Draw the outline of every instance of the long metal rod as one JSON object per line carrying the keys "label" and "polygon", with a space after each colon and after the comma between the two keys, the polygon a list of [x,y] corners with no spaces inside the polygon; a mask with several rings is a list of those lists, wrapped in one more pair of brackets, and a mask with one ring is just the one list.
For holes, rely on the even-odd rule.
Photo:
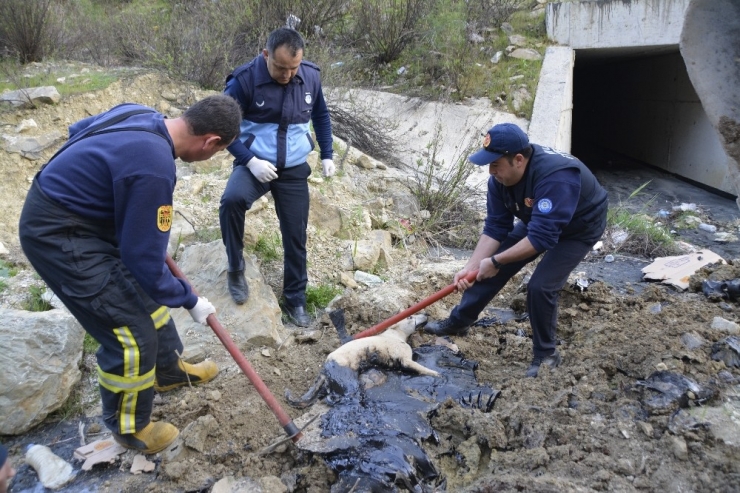
{"label": "long metal rod", "polygon": [[[456,290],[456,284],[453,283],[416,304],[405,310],[374,326],[352,336],[352,340],[376,335],[392,325],[404,319],[426,307],[450,294]],[[479,270],[475,270],[467,275],[466,278],[469,282],[473,282],[477,276]]]}
{"label": "long metal rod", "polygon": [[[237,364],[275,415],[288,436],[294,442],[298,441],[302,436],[299,429],[293,422],[289,415],[284,411],[272,393],[237,347],[227,330],[222,326],[214,314],[208,316],[206,321]],[[189,283],[184,274],[171,257],[167,255],[166,262],[173,275]],[[191,284],[191,288],[196,295],[199,294]]]}

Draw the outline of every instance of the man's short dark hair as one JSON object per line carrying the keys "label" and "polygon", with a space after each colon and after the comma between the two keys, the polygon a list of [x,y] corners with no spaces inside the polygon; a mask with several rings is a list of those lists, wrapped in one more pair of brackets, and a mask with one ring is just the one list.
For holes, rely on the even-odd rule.
{"label": "man's short dark hair", "polygon": [[292,57],[295,57],[299,51],[303,51],[305,47],[305,43],[303,38],[299,32],[293,29],[285,27],[282,27],[271,32],[268,38],[266,47],[269,55],[272,55],[277,48],[285,46],[289,50]]}
{"label": "man's short dark hair", "polygon": [[514,158],[517,154],[521,154],[524,158],[529,159],[533,153],[533,149],[531,145],[518,151],[510,153],[504,156],[511,166],[512,165]]}
{"label": "man's short dark hair", "polygon": [[207,97],[197,102],[185,111],[183,118],[188,124],[192,134],[198,136],[213,133],[220,137],[225,142],[232,142],[240,132],[240,125],[242,118],[241,108],[236,100],[226,95],[220,94]]}

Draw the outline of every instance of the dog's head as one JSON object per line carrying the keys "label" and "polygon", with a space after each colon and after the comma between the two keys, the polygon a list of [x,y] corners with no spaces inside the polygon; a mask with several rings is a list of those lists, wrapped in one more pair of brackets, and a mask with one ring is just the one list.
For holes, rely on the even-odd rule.
{"label": "dog's head", "polygon": [[417,313],[406,318],[395,324],[392,328],[397,330],[402,333],[408,336],[426,324],[428,319],[427,315]]}

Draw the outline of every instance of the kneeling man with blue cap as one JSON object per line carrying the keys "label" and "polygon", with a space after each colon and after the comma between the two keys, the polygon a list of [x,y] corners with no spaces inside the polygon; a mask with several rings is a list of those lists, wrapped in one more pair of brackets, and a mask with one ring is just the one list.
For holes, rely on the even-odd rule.
{"label": "kneeling man with blue cap", "polygon": [[[533,334],[533,360],[526,372],[526,377],[536,377],[542,363],[554,368],[560,364],[562,358],[556,349],[557,307],[560,290],[575,267],[582,261],[605,230],[608,205],[607,194],[587,167],[572,155],[529,142],[527,135],[516,124],[504,123],[492,127],[484,137],[483,147],[468,158],[476,165],[489,167],[486,217],[482,234],[472,255],[463,269],[455,274],[454,283],[463,294],[461,301],[452,311],[449,318],[428,324],[424,331],[437,335],[465,335],[485,307],[513,276],[527,264],[542,256],[527,286],[527,306]],[[468,282],[466,276],[478,269],[475,283]]]}

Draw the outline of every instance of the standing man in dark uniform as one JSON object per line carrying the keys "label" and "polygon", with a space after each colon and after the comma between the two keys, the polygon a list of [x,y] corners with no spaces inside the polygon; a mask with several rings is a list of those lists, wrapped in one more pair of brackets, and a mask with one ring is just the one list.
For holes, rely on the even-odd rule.
{"label": "standing man in dark uniform", "polygon": [[[484,139],[483,148],[468,158],[473,164],[489,166],[487,212],[483,232],[471,257],[462,270],[455,274],[454,281],[459,291],[464,291],[460,304],[453,309],[448,319],[426,325],[426,332],[437,335],[465,335],[482,310],[517,272],[544,253],[527,286],[527,304],[533,335],[533,360],[526,372],[526,377],[536,377],[542,363],[554,368],[560,364],[562,358],[556,349],[556,335],[559,292],[576,266],[582,261],[605,230],[608,205],[606,192],[583,163],[571,155],[529,142],[527,135],[516,124],[504,123],[490,128]],[[477,269],[478,273],[474,283],[468,282],[465,277]]]}
{"label": "standing man in dark uniform", "polygon": [[233,170],[221,199],[220,210],[220,225],[228,260],[228,286],[230,294],[237,304],[244,304],[248,297],[248,287],[244,274],[243,242],[245,214],[255,201],[268,192],[272,193],[280,226],[284,252],[283,308],[292,322],[300,326],[310,326],[310,318],[306,311],[307,266],[306,233],[309,211],[309,195],[307,179],[312,170],[305,160],[315,146],[308,125],[312,122],[319,146],[324,177],[332,176],[334,172],[331,123],[321,86],[319,67],[303,60],[304,40],[298,32],[289,28],[279,28],[269,35],[266,49],[253,60],[237,68],[227,77],[225,93],[240,102],[243,117],[240,138],[227,148],[235,158]]}
{"label": "standing man in dark uniform", "polygon": [[120,444],[149,454],[161,451],[175,440],[180,432],[170,423],[150,421],[155,390],[163,392],[191,383],[204,383],[216,377],[219,368],[210,360],[192,366],[178,358],[184,348],[167,307],[186,307],[195,321],[201,323],[216,310],[206,298],[196,296],[187,282],[174,277],[165,263],[172,219],[173,194],[176,181],[176,157],[188,162],[208,159],[228,146],[238,135],[241,111],[234,98],[217,94],[193,104],[180,118],[168,119],[150,108],[134,104],[122,104],[102,114],[83,119],[69,127],[70,139],[35,176],[20,218],[19,232],[23,251],[39,275],[100,346],[96,355],[104,421]]}

